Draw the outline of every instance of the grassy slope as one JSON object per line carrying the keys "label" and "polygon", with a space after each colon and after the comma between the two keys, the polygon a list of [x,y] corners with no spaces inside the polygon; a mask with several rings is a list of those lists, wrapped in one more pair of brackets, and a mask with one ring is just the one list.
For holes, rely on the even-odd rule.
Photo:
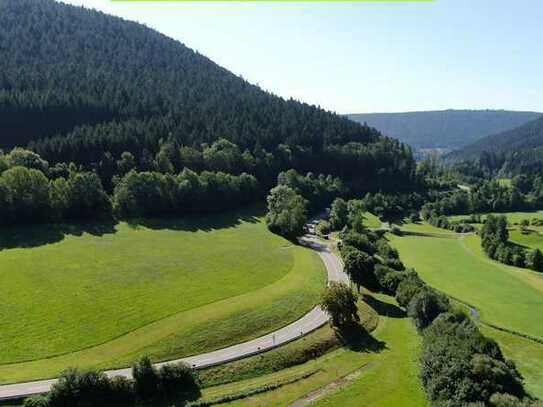
{"label": "grassy slope", "polygon": [[[411,323],[394,304],[391,298],[381,295],[376,295],[377,301],[372,302],[380,315],[379,326],[373,334],[375,345],[381,349],[377,351],[357,351],[341,348],[315,360],[294,368],[283,370],[276,375],[259,378],[258,386],[305,372],[316,371],[312,376],[284,386],[278,389],[227,404],[229,406],[252,406],[257,405],[286,406],[312,392],[355,372],[359,372],[360,376],[353,382],[340,389],[337,393],[325,394],[317,404],[340,406],[338,405],[393,406],[398,405],[419,407],[427,404],[421,384],[418,378],[417,360],[419,348],[419,337]],[[234,384],[236,390],[251,388],[255,383],[246,382]],[[216,395],[218,390],[225,391],[228,387],[204,390],[204,395]]]}
{"label": "grassy slope", "polygon": [[[319,357],[331,350],[341,347],[341,341],[330,325],[326,325],[304,337],[267,352],[237,361],[209,368],[201,371],[200,376],[203,387],[212,387],[206,393],[216,395],[221,394],[223,386],[219,385],[234,382],[240,382],[227,387],[244,388],[243,383],[248,379],[255,379],[259,377],[266,376],[256,380],[266,382],[266,377],[280,377],[284,374],[278,372],[285,369],[284,376],[290,376],[299,369],[287,369],[293,366],[302,364],[306,361]],[[358,306],[361,325],[369,332],[373,332],[379,324],[379,316],[376,311],[363,301],[359,301]],[[301,371],[307,372],[307,368],[301,367]],[[277,371],[277,375],[268,375]]]}
{"label": "grassy slope", "polygon": [[375,215],[370,212],[365,212],[364,215],[364,220],[363,222],[366,227],[372,229],[376,228],[380,228],[382,224],[382,221]]}
{"label": "grassy slope", "polygon": [[481,312],[482,317],[490,323],[538,337],[543,339],[543,326],[533,323],[533,319],[543,312],[543,277],[527,270],[506,266],[486,258],[480,248],[480,242],[477,236],[471,235],[460,239],[452,238],[418,237],[401,237],[391,236],[392,245],[399,249],[401,257],[405,264],[416,268],[423,279],[431,285],[477,307]]}
{"label": "grassy slope", "polygon": [[482,332],[486,335],[498,341],[503,352],[506,357],[515,361],[517,367],[523,376],[525,381],[525,386],[528,392],[541,399],[543,398],[543,345],[507,332],[503,332],[487,326],[481,325]]}
{"label": "grassy slope", "polygon": [[385,325],[383,330],[376,337],[386,343],[386,348],[375,362],[369,365],[355,381],[339,391],[328,396],[313,405],[322,407],[335,406],[359,406],[386,407],[407,406],[420,407],[428,405],[419,377],[418,355],[420,350],[420,339],[410,320],[403,318],[388,318],[384,321]]}
{"label": "grassy slope", "polygon": [[[538,219],[543,219],[543,211],[539,211],[521,212],[513,212],[495,213],[492,214],[496,215],[505,215],[507,218],[509,223],[512,224],[519,223],[521,220],[526,219],[530,220],[535,218]],[[449,219],[454,220],[460,220],[464,219],[469,218],[469,215],[457,215],[453,216],[449,216]],[[488,214],[482,214],[483,219]]]}
{"label": "grassy slope", "polygon": [[537,248],[543,251],[543,236],[539,230],[535,230],[534,227],[530,227],[529,233],[524,234],[518,229],[510,230],[509,232],[510,236],[509,240],[517,244],[531,248]]}
{"label": "grassy slope", "polygon": [[[543,311],[543,276],[527,270],[506,266],[486,258],[480,248],[480,242],[477,236],[472,235],[464,238],[415,237],[411,236],[400,237],[391,236],[392,245],[399,249],[401,257],[408,266],[415,267],[424,280],[433,286],[449,294],[478,308],[484,321],[533,336],[543,338],[543,325],[535,323]],[[543,345],[520,337],[488,328],[488,334],[498,340],[504,349],[506,355],[516,361],[521,372],[527,378],[527,388],[536,395],[543,396],[543,386],[541,379],[543,368],[543,359],[532,357],[543,353]]]}
{"label": "grassy slope", "polygon": [[448,236],[452,236],[456,235],[455,232],[440,228],[435,227],[430,224],[426,222],[419,222],[417,223],[406,223],[401,225],[400,228],[405,231],[417,234],[428,234],[441,236],[442,235]]}
{"label": "grassy slope", "polygon": [[[99,237],[86,234],[79,236],[66,236],[64,240],[30,249],[11,249],[0,252],[0,270],[8,276],[0,289],[4,297],[17,298],[16,302],[0,305],[3,330],[0,372],[1,381],[17,381],[54,375],[67,366],[108,367],[125,365],[139,355],[150,354],[157,359],[193,354],[218,348],[257,336],[296,319],[316,303],[325,280],[324,268],[318,256],[310,250],[293,246],[283,239],[269,233],[260,219],[253,216],[254,210],[243,214],[243,221],[235,213],[212,218],[206,224],[170,223],[167,228],[132,228],[125,224],[116,225],[116,232]],[[24,358],[36,359],[32,361],[7,364]]]}

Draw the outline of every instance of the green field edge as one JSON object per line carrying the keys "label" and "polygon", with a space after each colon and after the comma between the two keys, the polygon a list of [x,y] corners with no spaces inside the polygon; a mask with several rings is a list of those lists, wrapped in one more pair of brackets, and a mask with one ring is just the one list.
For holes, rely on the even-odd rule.
{"label": "green field edge", "polygon": [[[60,357],[97,348],[110,342],[118,340],[125,336],[133,334],[137,331],[144,329],[154,324],[158,324],[165,320],[187,312],[197,311],[202,308],[225,301],[227,301],[263,290],[271,286],[276,284],[287,277],[292,270],[285,276],[283,276],[267,284],[259,287],[253,290],[250,290],[243,293],[224,297],[217,300],[207,302],[202,304],[195,308],[172,313],[161,317],[146,324],[141,325],[133,329],[128,330],[118,335],[103,341],[71,351],[53,354],[49,356],[41,358],[20,360],[15,363],[0,363],[0,367],[37,361],[54,359]],[[285,327],[304,316],[307,311],[300,317],[290,322],[286,322],[283,326],[279,325],[273,330],[278,330]],[[283,249],[288,249],[296,247],[305,247],[301,245],[285,245]],[[187,354],[186,357],[194,356],[196,354]],[[217,348],[215,349],[210,349],[211,352],[222,348]],[[157,360],[160,362],[163,360]]]}
{"label": "green field edge", "polygon": [[[0,384],[14,384],[34,380],[43,380],[55,378],[59,372],[47,374],[26,376],[14,380],[6,379],[3,371],[7,369],[11,370],[25,364],[45,363],[56,359],[68,357],[77,358],[77,354],[89,352],[96,350],[100,351],[100,347],[108,346],[115,342],[124,340],[127,336],[136,335],[137,331],[144,330],[156,330],[160,328],[153,329],[154,325],[165,323],[167,319],[179,317],[184,314],[192,313],[223,302],[229,303],[234,299],[240,302],[241,308],[233,310],[233,314],[243,310],[245,301],[241,301],[245,297],[259,295],[258,292],[273,290],[272,296],[277,293],[273,288],[284,280],[295,280],[301,277],[292,275],[304,272],[300,270],[295,273],[296,261],[291,271],[284,276],[272,283],[254,290],[226,298],[195,308],[177,313],[161,318],[143,326],[100,344],[80,349],[74,352],[67,352],[63,354],[21,362],[0,364]],[[317,302],[313,301],[311,305],[296,313],[296,316],[283,323],[271,327],[267,330],[246,336],[242,342],[250,340],[282,328],[301,318],[309,311],[316,306]],[[302,250],[305,255],[313,258],[318,264],[319,270],[311,270],[322,275],[322,289],[326,284],[326,272],[324,264],[318,255],[308,248],[301,245],[286,245],[285,248],[297,248]],[[105,369],[127,368],[130,362],[116,363],[114,358],[109,358],[110,362],[101,361],[88,367],[99,367]],[[163,362],[177,358],[189,357],[202,352],[153,358],[154,361]],[[205,353],[237,344],[239,341],[228,341],[224,344],[208,348]],[[163,336],[163,340],[179,331],[178,330]],[[278,296],[274,301],[279,301],[284,297]],[[145,349],[149,346],[141,345],[139,349]],[[130,353],[125,353],[122,357],[127,358]],[[298,255],[297,262],[303,263]],[[153,346],[154,342],[146,345]],[[291,290],[287,289],[286,294]]]}

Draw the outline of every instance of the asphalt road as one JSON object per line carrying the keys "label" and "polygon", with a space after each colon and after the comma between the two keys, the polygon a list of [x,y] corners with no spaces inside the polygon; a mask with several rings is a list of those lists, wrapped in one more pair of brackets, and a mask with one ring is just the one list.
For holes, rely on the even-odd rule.
{"label": "asphalt road", "polygon": [[[157,368],[166,364],[185,362],[197,369],[203,368],[228,362],[264,352],[292,341],[313,331],[327,323],[329,316],[317,306],[298,320],[276,331],[250,341],[231,346],[226,348],[203,354],[157,364]],[[328,281],[341,281],[348,282],[348,277],[343,271],[343,266],[341,260],[325,245],[318,242],[310,235],[300,238],[300,243],[316,250],[327,268]],[[47,392],[57,379],[51,379],[0,386],[0,400],[14,399]],[[106,374],[111,377],[118,376],[131,377],[131,368],[107,371]]]}

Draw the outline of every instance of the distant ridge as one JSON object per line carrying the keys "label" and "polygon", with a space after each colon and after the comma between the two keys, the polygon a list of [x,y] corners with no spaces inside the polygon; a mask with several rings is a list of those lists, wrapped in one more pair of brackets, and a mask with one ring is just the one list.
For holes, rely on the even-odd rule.
{"label": "distant ridge", "polygon": [[454,160],[477,158],[482,152],[507,153],[519,152],[543,147],[543,114],[536,119],[511,130],[488,136],[457,151],[450,153],[447,157]]}
{"label": "distant ridge", "polygon": [[486,136],[515,128],[537,118],[541,114],[536,112],[509,111],[503,110],[443,110],[441,111],[430,111],[395,113],[347,114],[350,119],[376,128],[384,134],[398,139],[417,149],[437,148],[454,149],[462,147]]}

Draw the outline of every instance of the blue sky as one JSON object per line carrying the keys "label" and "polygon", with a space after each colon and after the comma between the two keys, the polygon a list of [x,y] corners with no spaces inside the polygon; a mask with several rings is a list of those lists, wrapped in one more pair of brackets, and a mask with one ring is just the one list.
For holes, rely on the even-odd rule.
{"label": "blue sky", "polygon": [[362,112],[387,112],[463,108],[484,109],[489,108],[543,111],[543,0],[439,0],[429,3],[238,3],[112,2],[108,0],[66,0],[72,4],[81,4],[132,20],[136,20],[180,41],[237,74],[267,90],[285,97],[291,97],[341,113]]}

